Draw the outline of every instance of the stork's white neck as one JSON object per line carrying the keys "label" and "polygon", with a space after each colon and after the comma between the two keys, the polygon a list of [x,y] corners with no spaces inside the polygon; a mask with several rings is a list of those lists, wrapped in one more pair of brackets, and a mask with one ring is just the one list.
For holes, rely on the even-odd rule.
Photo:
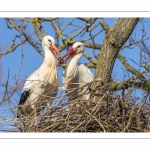
{"label": "stork's white neck", "polygon": [[82,53],[78,53],[80,54],[76,54],[71,60],[68,66],[72,66],[72,67],[77,65],[79,60],[82,56]]}
{"label": "stork's white neck", "polygon": [[74,71],[75,73],[75,68],[76,70],[78,66],[78,62],[81,57],[82,57],[82,53],[78,53],[80,54],[76,54],[71,60],[67,68],[67,72],[65,72],[69,75],[70,74],[71,75]]}
{"label": "stork's white neck", "polygon": [[45,53],[45,57],[43,62],[41,66],[42,74],[43,72],[43,77],[45,82],[54,83],[55,83],[56,80],[58,80],[58,76],[57,71],[56,61],[54,56],[47,46],[44,47]]}
{"label": "stork's white neck", "polygon": [[45,57],[43,63],[43,64],[56,63],[54,56],[47,46],[44,47],[45,53]]}

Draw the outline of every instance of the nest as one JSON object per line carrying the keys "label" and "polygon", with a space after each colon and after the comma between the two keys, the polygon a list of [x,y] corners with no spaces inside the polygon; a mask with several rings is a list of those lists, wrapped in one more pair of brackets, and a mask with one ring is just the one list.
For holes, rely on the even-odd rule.
{"label": "nest", "polygon": [[62,95],[58,98],[62,100],[56,105],[54,105],[49,108],[45,108],[45,110],[38,115],[37,120],[33,117],[28,120],[20,119],[20,121],[15,124],[18,132],[146,132],[150,131],[150,105],[149,101],[145,98],[145,103],[136,103],[138,101],[129,96],[125,97],[122,97],[113,93],[105,93],[96,100],[93,98],[89,98],[89,100],[83,100],[82,95],[73,100],[69,100]]}

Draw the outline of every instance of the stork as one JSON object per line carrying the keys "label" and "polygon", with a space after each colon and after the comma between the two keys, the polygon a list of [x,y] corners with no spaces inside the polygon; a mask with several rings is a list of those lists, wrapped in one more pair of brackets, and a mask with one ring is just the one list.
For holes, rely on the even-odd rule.
{"label": "stork", "polygon": [[47,35],[43,38],[42,42],[42,46],[45,52],[45,57],[43,62],[41,66],[34,72],[28,77],[24,85],[21,96],[18,108],[17,117],[18,118],[20,118],[20,116],[25,117],[29,117],[35,115],[36,118],[38,112],[44,109],[47,105],[50,106],[53,98],[56,96],[58,90],[59,82],[55,57],[58,59],[61,57],[59,52],[56,46],[55,45],[55,41],[53,37]]}
{"label": "stork", "polygon": [[[63,59],[63,58],[67,57],[65,61],[65,62],[71,59],[70,63],[69,64],[63,73],[62,78],[64,87],[62,89],[67,91],[68,96],[70,100],[73,99],[77,98],[78,96],[83,94],[83,97],[82,95],[81,99],[86,100],[88,100],[90,96],[89,92],[89,88],[87,86],[83,87],[85,84],[90,82],[93,81],[94,77],[94,76],[88,67],[83,64],[78,63],[78,62],[82,56],[84,49],[84,44],[81,42],[77,42],[73,44],[72,49],[67,52],[60,60],[60,64]],[[81,89],[79,88],[84,87]],[[83,90],[80,92],[78,91]],[[80,90],[77,90],[78,89]]]}

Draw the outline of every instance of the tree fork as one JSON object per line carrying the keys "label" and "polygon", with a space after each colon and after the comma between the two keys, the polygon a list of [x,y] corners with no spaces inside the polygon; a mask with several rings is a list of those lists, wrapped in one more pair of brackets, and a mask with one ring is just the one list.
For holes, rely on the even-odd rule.
{"label": "tree fork", "polygon": [[[108,85],[111,75],[114,64],[114,63],[121,48],[127,40],[133,31],[139,20],[139,18],[123,18],[120,22],[116,23],[113,28],[106,28],[102,26],[104,30],[107,29],[103,44],[98,56],[97,61],[96,72],[94,80],[92,90],[93,88],[95,98],[98,100],[106,91],[108,89]],[[103,23],[103,25],[104,25],[106,26],[107,25]],[[98,88],[101,87],[103,88]],[[101,22],[100,23],[101,25]]]}

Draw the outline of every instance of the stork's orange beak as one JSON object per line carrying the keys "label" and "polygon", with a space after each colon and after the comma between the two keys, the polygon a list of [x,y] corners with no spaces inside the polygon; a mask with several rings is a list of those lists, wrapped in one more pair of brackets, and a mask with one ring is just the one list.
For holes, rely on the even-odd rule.
{"label": "stork's orange beak", "polygon": [[[76,50],[74,50],[73,48],[68,51],[59,61],[61,63],[61,60],[62,62],[66,62],[70,59],[76,54]],[[64,58],[67,57],[66,60],[62,61],[63,59]],[[68,56],[68,57],[67,56]]]}
{"label": "stork's orange beak", "polygon": [[50,45],[50,49],[54,55],[57,59],[58,61],[62,58],[58,49],[56,45],[52,44]]}

